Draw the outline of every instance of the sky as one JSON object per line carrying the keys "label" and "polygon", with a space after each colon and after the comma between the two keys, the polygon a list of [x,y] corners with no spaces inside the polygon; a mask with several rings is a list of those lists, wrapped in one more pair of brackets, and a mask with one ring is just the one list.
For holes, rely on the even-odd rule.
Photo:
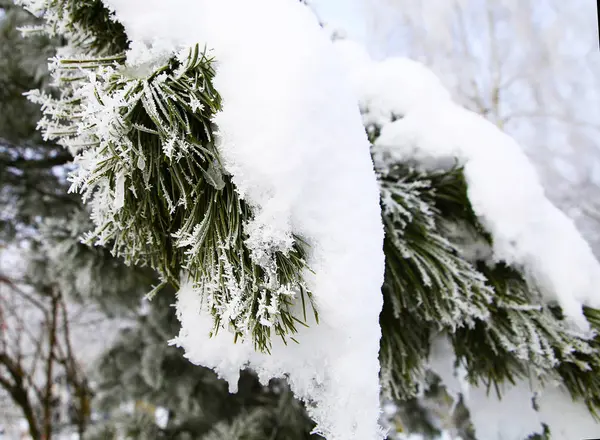
{"label": "sky", "polygon": [[367,37],[367,29],[365,17],[367,16],[367,8],[364,0],[309,0],[310,5],[313,7],[320,19],[328,25],[334,28],[344,30],[349,38],[366,43]]}

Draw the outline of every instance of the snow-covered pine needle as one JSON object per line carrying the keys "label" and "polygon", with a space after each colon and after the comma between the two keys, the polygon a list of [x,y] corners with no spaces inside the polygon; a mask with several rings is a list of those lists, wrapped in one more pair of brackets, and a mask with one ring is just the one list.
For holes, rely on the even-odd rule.
{"label": "snow-covered pine needle", "polygon": [[[78,167],[71,175],[72,191],[80,192],[91,207],[95,229],[86,235],[86,242],[96,245],[109,245],[115,255],[123,258],[129,264],[145,264],[157,269],[163,281],[178,287],[183,270],[192,281],[197,291],[209,304],[214,320],[213,334],[223,329],[232,330],[235,339],[252,339],[257,350],[269,351],[272,337],[290,338],[305,321],[306,310],[291,312],[295,300],[314,309],[312,298],[302,279],[302,271],[306,268],[304,243],[296,236],[291,250],[267,249],[263,260],[257,262],[247,245],[244,225],[253,218],[252,210],[239,196],[229,174],[224,170],[214,139],[212,117],[220,109],[221,99],[211,82],[214,74],[211,60],[195,45],[185,54],[178,54],[143,77],[122,65],[124,56],[92,58],[61,59],[57,64],[59,78],[69,78],[75,70],[80,78],[69,99],[38,98],[46,105],[46,135],[60,140],[78,154],[74,160]],[[62,115],[80,115],[65,124]]]}

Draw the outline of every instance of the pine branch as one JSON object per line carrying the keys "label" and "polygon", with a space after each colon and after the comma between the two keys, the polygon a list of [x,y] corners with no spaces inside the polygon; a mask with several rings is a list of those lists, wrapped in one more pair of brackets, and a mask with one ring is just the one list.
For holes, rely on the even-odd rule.
{"label": "pine branch", "polygon": [[442,235],[444,222],[448,221],[440,209],[441,205],[452,206],[463,185],[460,170],[433,173],[426,175],[397,164],[380,177],[383,218],[386,234],[384,244],[384,251],[386,255],[386,269],[383,289],[384,305],[380,320],[382,328],[381,360],[385,385],[396,398],[406,399],[414,394],[418,380],[424,373],[422,366],[428,355],[430,338],[437,332],[447,329],[452,332],[461,327],[473,325],[476,319],[485,319],[494,293],[478,270],[462,257],[458,249]]}
{"label": "pine branch", "polygon": [[[157,67],[145,77],[133,77],[118,65],[124,60],[121,56],[86,59],[63,59],[58,66],[57,77],[67,90],[57,101],[50,97],[33,97],[46,105],[46,115],[40,124],[45,128],[46,136],[75,151],[81,151],[74,160],[79,167],[72,175],[72,190],[80,192],[91,205],[95,230],[86,235],[87,244],[108,246],[129,265],[149,265],[160,273],[162,283],[151,293],[150,298],[168,283],[178,288],[182,271],[186,272],[214,319],[213,335],[223,329],[233,330],[234,340],[247,338],[253,341],[257,350],[269,352],[272,338],[278,336],[286,343],[306,320],[306,302],[318,318],[312,299],[301,278],[305,263],[305,244],[300,237],[292,237],[293,245],[288,249],[267,249],[259,261],[246,243],[245,224],[253,218],[252,209],[239,196],[229,174],[223,169],[213,136],[212,116],[220,109],[220,97],[212,85],[213,72],[212,61],[195,45],[186,56],[179,55]],[[99,130],[94,114],[80,119],[84,102],[88,110],[95,109],[103,117],[105,129]],[[88,84],[88,77],[80,75],[82,70],[93,72],[93,93],[82,95],[78,86]],[[302,301],[303,309],[299,314],[291,312],[296,301]],[[109,125],[105,125],[107,113],[114,115]]]}
{"label": "pine branch", "polygon": [[123,25],[114,19],[114,15],[106,8],[101,0],[46,0],[42,2],[33,2],[29,0],[20,0],[27,6],[33,7],[32,12],[42,15],[46,22],[45,31],[51,35],[57,34],[68,39],[71,46],[76,47],[83,53],[92,56],[113,55],[125,52],[130,45]]}
{"label": "pine branch", "polygon": [[115,20],[112,13],[106,8],[101,0],[67,0],[70,10],[71,19],[73,26],[83,30],[83,34],[88,38],[81,37],[75,41],[71,40],[71,44],[78,44],[86,53],[91,55],[110,54],[116,54],[125,52],[129,47],[129,41],[125,32],[123,25]]}
{"label": "pine branch", "polygon": [[[468,379],[473,383],[482,382],[500,394],[500,384],[534,376],[543,381],[560,376],[573,397],[584,400],[594,415],[598,407],[600,362],[598,338],[591,340],[570,330],[557,309],[544,304],[536,287],[529,284],[517,270],[501,263],[491,265],[483,259],[485,255],[474,254],[472,264],[462,250],[464,237],[456,233],[456,225],[468,232],[465,237],[491,249],[491,238],[478,221],[467,198],[467,186],[461,169],[429,173],[418,172],[396,164],[381,175],[382,203],[386,233],[384,248],[386,256],[386,274],[383,288],[384,306],[380,321],[382,326],[381,362],[383,382],[396,398],[405,399],[413,395],[417,384],[424,376],[423,365],[427,359],[430,339],[439,332],[446,332],[451,338],[458,361],[468,372]],[[586,307],[585,314],[596,328],[600,330],[600,312]]]}
{"label": "pine branch", "polygon": [[30,169],[47,169],[67,164],[73,160],[73,157],[69,153],[65,151],[50,157],[38,159],[28,159],[21,156],[9,161],[0,160],[0,166],[16,168],[23,170]]}

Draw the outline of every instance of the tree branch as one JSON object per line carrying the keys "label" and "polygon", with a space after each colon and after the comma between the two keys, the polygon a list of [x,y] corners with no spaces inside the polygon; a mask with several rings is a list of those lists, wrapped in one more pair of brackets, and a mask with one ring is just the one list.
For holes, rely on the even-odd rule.
{"label": "tree branch", "polygon": [[49,323],[48,340],[48,356],[46,368],[46,386],[44,398],[42,403],[43,409],[43,428],[44,440],[51,440],[52,434],[52,413],[53,385],[54,375],[53,371],[55,354],[55,349],[57,341],[57,328],[58,300],[57,296],[53,291],[51,303],[51,318]]}
{"label": "tree branch", "polygon": [[34,440],[40,440],[41,436],[34,410],[23,382],[23,370],[4,352],[0,354],[0,363],[6,368],[13,379],[14,383],[12,384],[5,378],[0,377],[0,384],[10,395],[15,404],[21,408],[24,416],[28,423],[30,436]]}
{"label": "tree branch", "polygon": [[67,379],[73,386],[78,402],[77,419],[78,431],[80,438],[83,438],[91,411],[90,406],[90,391],[87,385],[85,377],[80,377],[76,358],[72,348],[70,334],[70,328],[68,314],[64,300],[61,296],[60,305],[62,314],[63,328],[63,333],[66,349],[65,364],[65,368],[67,372]]}
{"label": "tree branch", "polygon": [[67,164],[73,160],[73,157],[67,151],[61,152],[54,156],[40,159],[28,159],[23,157],[19,157],[10,161],[0,161],[0,163],[8,167],[23,169],[44,169]]}

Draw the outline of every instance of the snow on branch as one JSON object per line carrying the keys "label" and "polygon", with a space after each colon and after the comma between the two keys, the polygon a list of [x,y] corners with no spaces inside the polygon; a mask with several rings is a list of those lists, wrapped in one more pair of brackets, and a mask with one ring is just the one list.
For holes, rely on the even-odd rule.
{"label": "snow on branch", "polygon": [[493,258],[519,269],[541,291],[548,302],[558,302],[568,318],[582,330],[588,331],[589,325],[583,314],[582,305],[600,307],[600,294],[596,293],[600,281],[600,267],[590,247],[575,227],[574,222],[550,202],[546,196],[533,166],[515,140],[483,117],[454,103],[435,75],[420,63],[404,58],[389,59],[377,63],[370,60],[361,48],[348,41],[341,41],[335,45],[347,65],[364,113],[365,124],[380,132],[374,147],[374,157],[392,163],[413,163],[423,169],[437,169],[463,165],[471,205],[480,222],[491,235],[493,246]]}
{"label": "snow on branch", "polygon": [[205,45],[215,61],[214,86],[222,99],[222,109],[212,118],[217,127],[217,146],[223,165],[242,199],[253,209],[254,217],[243,226],[254,259],[261,261],[267,248],[290,252],[290,236],[301,236],[307,244],[305,279],[319,314],[319,325],[309,315],[307,328],[299,328],[295,342],[274,339],[269,354],[256,351],[246,339],[235,343],[225,331],[211,336],[213,324],[202,290],[184,282],[178,296],[177,310],[182,326],[179,336],[172,342],[184,348],[190,361],[213,368],[235,388],[240,368],[251,367],[265,384],[272,377],[287,377],[295,394],[307,402],[309,413],[317,424],[316,431],[330,440],[377,440],[385,436],[379,426],[379,314],[382,306],[381,287],[384,269],[382,248],[383,234],[379,205],[379,191],[359,110],[348,83],[341,81],[342,71],[331,44],[308,9],[295,0],[260,0],[180,1],[174,4],[152,0],[107,0],[131,41],[126,65],[141,72],[167,52],[176,52],[195,44]]}

